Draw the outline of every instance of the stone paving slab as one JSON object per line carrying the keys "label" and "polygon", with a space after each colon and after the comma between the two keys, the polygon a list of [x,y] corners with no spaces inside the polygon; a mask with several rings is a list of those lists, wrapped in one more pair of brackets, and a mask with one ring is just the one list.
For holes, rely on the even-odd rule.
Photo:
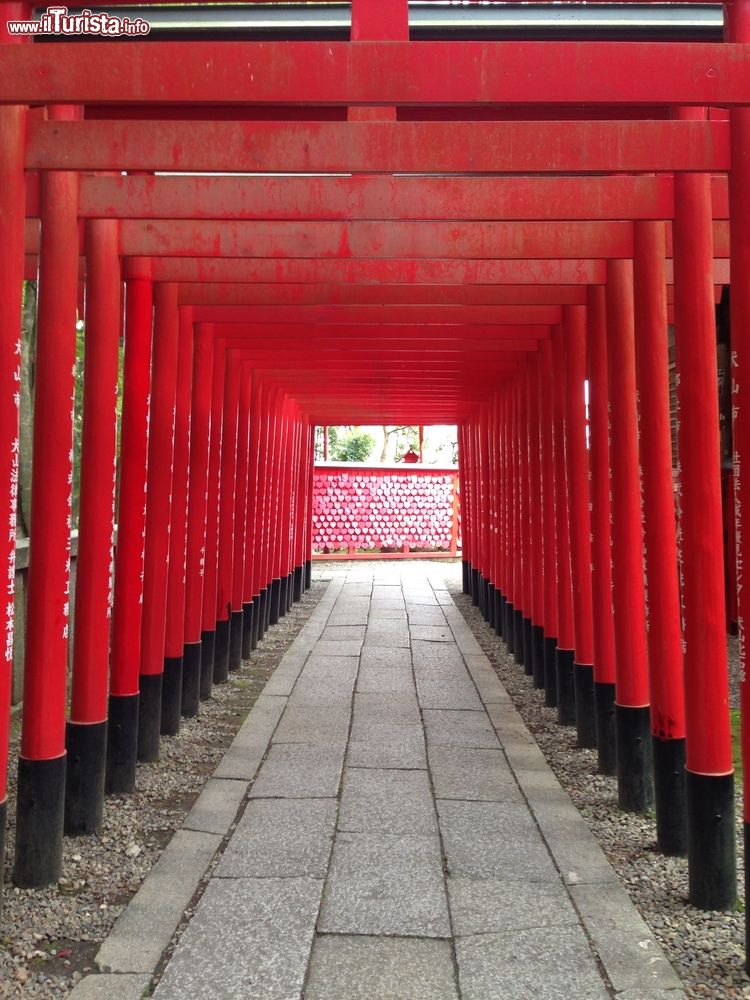
{"label": "stone paving slab", "polygon": [[545,844],[527,810],[516,803],[481,802],[462,802],[450,800],[437,800],[439,824],[444,846],[449,874],[477,878],[505,878],[526,882],[559,881],[559,875],[550,857]]}
{"label": "stone paving slab", "polygon": [[263,799],[251,801],[216,869],[216,877],[235,878],[300,877],[325,878],[336,822],[338,803],[335,798],[327,799]]}
{"label": "stone paving slab", "polygon": [[257,700],[214,773],[214,777],[226,779],[241,779],[247,782],[253,779],[263,759],[268,744],[276,728],[287,702],[286,697],[269,696],[264,693]]}
{"label": "stone paving slab", "polygon": [[466,667],[457,645],[452,641],[448,643],[436,643],[417,639],[413,637],[411,645],[413,661],[415,668],[432,670],[442,673],[453,671],[456,678],[462,675],[466,676]]}
{"label": "stone paving slab", "polygon": [[365,634],[364,649],[371,647],[384,647],[409,648],[410,643],[409,628],[405,621],[384,619],[376,617],[370,620]]}
{"label": "stone paving slab", "polygon": [[87,976],[76,985],[69,995],[72,1000],[141,1000],[149,985],[151,976],[147,974],[103,974]]}
{"label": "stone paving slab", "polygon": [[430,605],[411,605],[409,612],[409,622],[411,626],[439,626],[443,628],[447,627],[446,619],[442,608]]}
{"label": "stone paving slab", "polygon": [[323,884],[322,879],[212,879],[178,945],[154,994],[157,1000],[263,1000],[297,1000],[301,997]]}
{"label": "stone paving slab", "polygon": [[428,745],[485,749],[500,749],[500,743],[484,711],[424,710],[423,715],[425,723]]}
{"label": "stone paving slab", "polygon": [[305,992],[305,1000],[458,1000],[451,947],[447,941],[388,937],[353,937],[324,935],[317,938],[313,950],[308,981]]}
{"label": "stone paving slab", "polygon": [[211,778],[205,785],[201,793],[183,822],[183,828],[217,834],[224,836],[235,819],[239,807],[247,791],[248,783],[240,780]]}
{"label": "stone paving slab", "polygon": [[177,831],[101,946],[95,960],[98,968],[108,972],[151,973],[168,945],[176,927],[191,899],[197,885],[221,842],[221,836],[182,829]]}
{"label": "stone paving slab", "polygon": [[583,1000],[609,1000],[611,994],[604,984],[585,936],[579,925],[568,925],[515,931],[504,934],[491,934],[456,938],[456,950],[462,1000]]}
{"label": "stone paving slab", "polygon": [[411,671],[412,661],[411,650],[407,648],[386,648],[367,646],[362,650],[360,657],[360,667],[359,680],[363,672],[372,667],[397,669]]}
{"label": "stone paving slab", "polygon": [[366,665],[363,660],[360,668],[357,680],[357,693],[400,693],[407,694],[414,691],[414,682],[410,663],[404,667],[388,666],[382,666],[370,663]]}
{"label": "stone paving slab", "polygon": [[454,639],[453,634],[447,624],[442,625],[424,624],[411,624],[412,616],[410,616],[410,633],[413,640],[429,642],[437,642],[454,644]]}
{"label": "stone paving slab", "polygon": [[368,768],[426,769],[427,761],[423,729],[421,725],[413,725],[409,726],[370,722],[366,724],[362,723],[357,732],[352,734],[347,753],[347,764],[351,767]]}
{"label": "stone paving slab", "polygon": [[548,882],[526,882],[504,878],[475,878],[460,876],[447,879],[451,915],[455,936],[508,932],[510,928],[520,930],[567,924],[578,924],[578,918],[570,902],[569,894],[559,879]]}
{"label": "stone paving slab", "polygon": [[512,802],[522,805],[524,801],[503,753],[499,750],[446,747],[431,745],[428,756],[436,799],[446,799]]}
{"label": "stone paving slab", "polygon": [[356,734],[361,724],[377,722],[386,722],[390,724],[421,725],[420,709],[413,683],[411,688],[402,693],[380,692],[357,692],[354,699],[352,730]]}
{"label": "stone paving slab", "polygon": [[319,931],[327,933],[450,938],[450,929],[439,840],[435,837],[406,835],[400,836],[377,833],[341,833],[336,836],[326,890],[318,926]]}
{"label": "stone paving slab", "polygon": [[345,747],[323,747],[307,744],[273,744],[266,760],[260,770],[250,792],[250,798],[329,798],[338,796]]}
{"label": "stone paving slab", "polygon": [[415,666],[414,670],[420,706],[425,709],[475,710],[484,714],[483,706],[475,687],[464,669],[460,671],[453,669],[437,672],[433,669]]}
{"label": "stone paving slab", "polygon": [[397,834],[436,835],[438,829],[430,785],[426,771],[413,770],[365,769],[345,768],[338,826],[339,831]]}
{"label": "stone paving slab", "polygon": [[289,704],[274,735],[274,743],[302,743],[326,746],[345,746],[348,738],[350,721],[349,705],[345,701],[334,706],[326,705]]}

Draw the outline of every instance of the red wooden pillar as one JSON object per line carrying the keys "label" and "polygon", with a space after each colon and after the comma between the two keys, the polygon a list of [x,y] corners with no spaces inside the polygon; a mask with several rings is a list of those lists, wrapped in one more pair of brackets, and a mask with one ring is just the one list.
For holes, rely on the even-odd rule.
{"label": "red wooden pillar", "polygon": [[227,351],[223,405],[218,526],[218,561],[215,618],[216,624],[213,681],[217,683],[225,683],[228,677],[231,621],[232,570],[234,544],[234,517],[237,456],[238,420],[241,366],[234,351]]}
{"label": "red wooden pillar", "polygon": [[[500,393],[493,393],[491,413],[492,417],[491,445],[492,449],[492,490],[494,514],[493,521],[493,605],[494,631],[498,637],[502,636],[502,601],[501,578],[501,515],[502,493],[500,444]],[[454,497],[454,524],[457,529],[455,513],[455,494]],[[452,530],[452,538],[455,539],[455,532]]]}
{"label": "red wooden pillar", "polygon": [[557,574],[557,526],[554,466],[553,387],[552,343],[549,338],[540,343],[540,365],[539,388],[541,468],[544,586],[543,590],[544,644],[544,672],[545,706],[557,707],[556,655],[558,636]]}
{"label": "red wooden pillar", "polygon": [[520,463],[521,477],[521,574],[523,593],[522,610],[521,661],[524,667],[524,672],[530,677],[533,672],[531,657],[532,578],[531,539],[531,483],[529,449],[529,415],[530,405],[528,363],[519,372],[518,387],[521,406],[518,439],[521,459]]}
{"label": "red wooden pillar", "polygon": [[572,594],[572,582],[569,507],[569,488],[565,455],[566,417],[566,376],[563,345],[563,329],[559,326],[555,326],[552,335],[553,383],[553,438],[556,526],[556,545],[558,629],[555,663],[558,721],[564,725],[575,725],[575,701],[574,678],[575,641]]}
{"label": "red wooden pillar", "polygon": [[[675,213],[673,235],[676,364],[677,374],[680,546],[682,583],[686,734],[687,839],[690,901],[701,909],[733,908],[736,897],[736,878],[733,770],[728,693],[720,470],[717,361],[713,287],[713,247],[710,175],[682,173],[675,175]],[[681,119],[705,117],[705,109],[686,109],[678,113]]]}
{"label": "red wooden pillar", "polygon": [[275,423],[273,439],[273,457],[270,476],[271,500],[267,548],[268,552],[267,572],[270,588],[268,619],[269,626],[277,624],[280,616],[280,601],[281,581],[280,568],[281,520],[284,468],[284,453],[286,436],[285,397],[279,392],[275,415]]}
{"label": "red wooden pillar", "polygon": [[[23,888],[56,883],[61,871],[66,758],[65,751],[65,723],[70,594],[70,540],[72,524],[72,465],[74,374],[76,361],[76,310],[78,283],[78,179],[74,173],[47,171],[41,177],[41,230],[34,419],[31,534],[34,538],[28,570],[23,721],[18,777],[14,881]],[[58,120],[72,116],[70,108],[51,109],[50,113]]]}
{"label": "red wooden pillar", "polygon": [[596,747],[594,697],[592,581],[591,576],[591,528],[585,403],[586,359],[586,308],[581,306],[564,306],[565,324],[565,342],[563,346],[565,373],[565,447],[568,483],[575,654],[574,675],[575,715],[578,746],[583,747]]}
{"label": "red wooden pillar", "polygon": [[84,389],[74,645],[70,715],[66,728],[67,769],[66,778],[65,832],[70,835],[93,834],[102,827],[107,735],[107,710],[115,492],[118,374],[118,356],[121,316],[121,288],[118,249],[118,224],[116,220],[90,220],[86,227],[87,272]]}
{"label": "red wooden pillar", "polygon": [[[736,577],[737,612],[740,640],[740,690],[742,757],[745,773],[750,774],[750,684],[747,677],[747,635],[745,622],[750,621],[748,606],[750,591],[744,584],[745,542],[743,527],[744,514],[750,505],[748,498],[748,476],[744,471],[750,460],[750,295],[750,107],[732,108],[730,116],[731,168],[729,175],[730,253],[731,261],[730,322],[732,374],[734,473],[734,531],[736,547],[735,573]],[[746,42],[750,37],[750,4],[745,0],[733,0],[725,4],[725,36],[728,41]],[[750,791],[745,784],[743,799],[745,856],[750,858]],[[746,966],[750,969],[750,913],[746,904],[750,897],[750,865],[745,865],[746,934]]]}
{"label": "red wooden pillar", "polygon": [[543,562],[543,523],[541,445],[541,420],[539,396],[540,358],[538,353],[529,365],[527,390],[529,402],[528,443],[529,453],[530,528],[532,592],[531,618],[532,622],[531,639],[531,668],[534,684],[537,689],[544,689]]}
{"label": "red wooden pillar", "polygon": [[247,658],[257,646],[260,611],[259,606],[259,593],[256,589],[256,572],[258,553],[257,542],[261,440],[264,432],[265,420],[266,389],[259,379],[255,377],[251,393],[251,412],[249,442],[249,464],[247,494],[246,543],[243,592],[244,596],[244,614],[243,657]]}
{"label": "red wooden pillar", "polygon": [[471,523],[469,497],[470,492],[469,483],[469,475],[467,463],[466,424],[464,423],[458,426],[458,453],[459,479],[461,495],[461,523],[462,545],[462,589],[464,594],[468,595],[471,591]]}
{"label": "red wooden pillar", "polygon": [[304,588],[304,573],[307,527],[307,510],[310,499],[310,479],[308,471],[312,457],[310,451],[311,430],[309,419],[306,414],[302,414],[300,432],[299,483],[299,498],[296,522],[293,599],[296,603],[301,600]]}
{"label": "red wooden pillar", "polygon": [[643,525],[647,586],[647,634],[654,769],[654,783],[658,849],[668,854],[683,854],[686,849],[685,800],[685,733],[683,667],[672,461],[668,361],[668,337],[665,268],[665,223],[639,220],[634,223],[634,277],[635,339]]}
{"label": "red wooden pillar", "polygon": [[[16,530],[19,472],[19,454],[20,354],[19,331],[21,322],[24,254],[24,223],[25,203],[24,156],[26,107],[9,106],[0,108],[0,131],[4,139],[0,146],[0,449],[3,490],[7,490],[3,519],[8,530],[0,532],[0,559],[6,568],[4,627],[6,642],[0,681],[0,873],[4,863],[7,800],[8,746],[11,692],[12,688]],[[4,13],[10,5],[4,4],[1,9]]]}
{"label": "red wooden pillar", "polygon": [[153,301],[150,261],[144,258],[130,258],[126,266],[125,349],[123,379],[117,545],[116,549],[107,738],[106,791],[114,793],[131,793],[135,786],[139,696],[139,674],[143,588],[146,487],[153,314]]}
{"label": "red wooden pillar", "polygon": [[275,391],[266,385],[261,430],[259,441],[258,478],[256,505],[254,543],[254,592],[257,596],[258,611],[256,616],[258,621],[258,640],[262,640],[268,626],[268,581],[266,576],[267,562],[267,523],[270,506],[269,487],[269,472],[271,459],[273,419],[273,410]]}
{"label": "red wooden pillar", "polygon": [[[496,633],[507,640],[507,508],[508,504],[506,438],[506,414],[507,385],[499,390],[498,401],[497,441],[498,447],[498,497],[499,501],[498,520],[498,587],[500,595]],[[465,544],[463,537],[463,524],[462,527],[462,544]]]}
{"label": "red wooden pillar", "polygon": [[521,502],[520,493],[521,487],[520,464],[520,405],[518,377],[512,380],[510,403],[511,409],[510,432],[512,500],[511,572],[512,576],[512,619],[511,623],[512,635],[510,650],[513,654],[516,664],[521,662],[523,649],[522,614],[521,521]]}
{"label": "red wooden pillar", "polygon": [[307,467],[308,483],[306,522],[305,573],[305,589],[309,589],[312,584],[312,529],[314,482],[314,440],[315,428],[312,424],[309,429],[310,437],[309,458]]}
{"label": "red wooden pillar", "polygon": [[515,429],[514,410],[514,383],[511,378],[506,386],[505,401],[504,436],[505,496],[505,569],[506,595],[504,623],[504,635],[506,646],[511,654],[514,649],[515,611],[514,607],[515,593],[515,509],[516,499],[514,465],[515,454],[513,434]]}
{"label": "red wooden pillar", "polygon": [[155,288],[154,302],[155,312],[153,351],[151,408],[149,431],[142,625],[141,629],[140,690],[138,733],[138,758],[142,761],[156,761],[159,757],[163,669],[164,663],[165,629],[173,457],[174,423],[178,359],[178,324],[177,285],[173,283],[158,283]]}
{"label": "red wooden pillar", "polygon": [[232,615],[230,629],[229,670],[237,670],[241,665],[246,631],[249,625],[245,620],[244,584],[247,549],[247,507],[250,460],[249,456],[251,411],[253,388],[252,370],[248,363],[243,363],[241,368],[238,422],[236,486],[235,494],[234,545],[232,571]]}
{"label": "red wooden pillar", "polygon": [[615,744],[615,666],[611,558],[611,525],[609,439],[609,412],[605,291],[603,286],[590,286],[587,295],[587,372],[589,391],[589,416],[590,438],[589,463],[591,514],[591,539],[593,623],[594,691],[598,764],[601,774],[614,775],[616,771]]}
{"label": "red wooden pillar", "polygon": [[612,564],[616,682],[615,723],[619,806],[626,811],[645,812],[653,802],[652,755],[647,664],[638,446],[634,335],[633,270],[631,261],[618,260],[607,263],[606,314],[610,419],[610,445],[612,502]]}
{"label": "red wooden pillar", "polygon": [[216,616],[219,492],[221,468],[221,449],[223,404],[227,347],[220,338],[215,338],[214,343],[211,402],[205,540],[201,626],[201,699],[210,698],[213,681],[216,634]]}
{"label": "red wooden pillar", "polygon": [[289,590],[288,567],[290,543],[291,517],[291,503],[293,472],[292,460],[294,431],[291,403],[287,399],[284,409],[284,439],[282,455],[282,476],[280,482],[279,556],[279,618],[284,617],[288,609],[288,596]]}
{"label": "red wooden pillar", "polygon": [[472,550],[471,581],[471,590],[472,602],[473,606],[479,606],[480,596],[481,528],[479,507],[480,487],[477,448],[477,416],[476,411],[472,416],[468,436],[468,453],[470,465],[471,487]]}
{"label": "red wooden pillar", "polygon": [[187,716],[198,715],[200,697],[210,697],[212,675],[207,673],[205,690],[202,684],[202,620],[203,586],[206,552],[208,469],[214,359],[214,326],[202,323],[195,326],[191,388],[190,437],[186,552],[185,611],[183,661],[182,713]]}
{"label": "red wooden pillar", "polygon": [[488,560],[490,543],[489,516],[489,492],[487,442],[487,415],[485,407],[480,406],[477,411],[476,427],[477,455],[477,466],[479,479],[478,500],[478,508],[480,528],[479,578],[480,582],[479,599],[479,607],[484,619],[488,620],[489,585]]}
{"label": "red wooden pillar", "polygon": [[179,730],[182,711],[184,637],[185,633],[185,605],[187,526],[187,506],[189,491],[190,436],[190,412],[192,391],[193,341],[192,306],[180,306],[178,310],[178,336],[177,385],[174,424],[173,469],[171,491],[168,568],[161,719],[161,735],[175,735]]}

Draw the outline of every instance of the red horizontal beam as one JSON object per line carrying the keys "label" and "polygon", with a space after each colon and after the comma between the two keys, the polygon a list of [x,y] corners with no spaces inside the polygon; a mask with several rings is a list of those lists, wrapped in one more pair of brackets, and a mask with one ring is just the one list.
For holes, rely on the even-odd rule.
{"label": "red horizontal beam", "polygon": [[222,338],[267,339],[279,346],[289,339],[299,338],[311,348],[319,341],[335,341],[345,343],[352,340],[373,343],[384,348],[391,344],[395,346],[409,339],[426,344],[445,342],[462,342],[470,338],[476,341],[501,341],[513,339],[536,340],[543,339],[549,335],[549,326],[531,323],[527,325],[519,322],[506,324],[476,324],[469,327],[461,324],[420,325],[394,324],[387,326],[376,324],[324,324],[312,325],[305,323],[271,324],[226,322],[216,326],[216,334]]}
{"label": "red horizontal beam", "polygon": [[396,223],[374,222],[269,222],[156,220],[150,221],[124,220],[120,229],[120,246],[122,254],[137,256],[202,256],[276,258],[423,258],[508,259],[551,258],[558,259],[631,257],[633,252],[632,222],[493,223],[405,222]]}
{"label": "red horizontal beam", "polygon": [[[188,219],[263,219],[380,220],[391,219],[524,220],[669,219],[674,215],[673,180],[671,176],[537,177],[297,177],[237,177],[135,176],[101,177],[83,175],[80,181],[79,211],[80,217]],[[713,177],[713,217],[728,218],[727,177]],[[31,185],[26,214],[38,216],[38,189]]]}
{"label": "red horizontal beam", "polygon": [[269,172],[464,173],[612,173],[692,171],[724,173],[730,165],[728,123],[723,121],[433,122],[333,122],[311,123],[246,122],[120,122],[91,120],[78,122],[30,121],[26,161],[28,169]]}
{"label": "red horizontal beam", "polygon": [[269,306],[213,304],[193,307],[193,322],[268,324],[312,324],[316,325],[359,324],[396,325],[400,327],[412,325],[456,325],[465,326],[495,324],[556,324],[562,321],[560,305],[491,305],[487,306],[415,305],[273,305]]}
{"label": "red horizontal beam", "polygon": [[242,42],[154,42],[144,45],[131,42],[13,46],[4,51],[0,99],[6,103],[26,104],[47,103],[272,104],[429,104],[562,104],[725,105],[744,104],[750,91],[750,46],[734,44],[571,41],[518,42]]}
{"label": "red horizontal beam", "polygon": [[219,259],[208,256],[197,256],[189,258],[155,257],[151,263],[152,278],[157,281],[250,283],[257,282],[284,282],[386,285],[395,284],[468,284],[501,285],[525,283],[542,285],[559,284],[579,285],[602,284],[606,281],[606,265],[603,261],[587,259],[567,260],[391,260],[369,259],[358,260],[280,259]]}
{"label": "red horizontal beam", "polygon": [[547,305],[586,304],[586,288],[570,285],[450,285],[446,284],[424,285],[403,284],[379,285],[280,283],[247,284],[207,283],[191,282],[182,284],[179,290],[179,303],[199,306],[216,304],[231,305],[259,305],[292,304],[300,306],[321,305],[420,305],[469,306],[512,305]]}

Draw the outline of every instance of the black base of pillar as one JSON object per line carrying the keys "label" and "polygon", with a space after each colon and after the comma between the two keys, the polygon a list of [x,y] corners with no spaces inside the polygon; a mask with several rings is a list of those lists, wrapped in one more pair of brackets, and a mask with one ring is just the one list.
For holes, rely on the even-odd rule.
{"label": "black base of pillar", "polygon": [[685,854],[687,849],[685,766],[686,752],[685,739],[663,739],[653,735],[652,742],[657,840],[657,848],[663,854],[680,856]]}
{"label": "black base of pillar", "polygon": [[251,606],[253,610],[251,622],[251,649],[256,650],[259,638],[259,631],[262,617],[261,598],[261,594],[254,595]]}
{"label": "black base of pillar", "polygon": [[462,560],[462,587],[463,593],[467,595],[471,593],[470,580],[470,574],[471,572],[470,565],[467,560]]}
{"label": "black base of pillar", "polygon": [[544,703],[546,707],[556,707],[558,698],[557,691],[556,657],[557,645],[557,639],[553,637],[549,637],[545,636],[543,656],[544,662],[544,681],[545,699]]}
{"label": "black base of pillar", "polygon": [[258,609],[256,613],[258,621],[258,629],[257,642],[262,641],[267,629],[268,609],[268,589],[264,588],[260,593],[257,602]]}
{"label": "black base of pillar", "polygon": [[484,577],[480,571],[478,577],[478,607],[481,615],[486,621],[486,589]]}
{"label": "black base of pillar", "polygon": [[185,717],[194,717],[198,715],[200,698],[201,664],[201,642],[186,643],[183,648],[182,667],[182,681],[181,714]]}
{"label": "black base of pillar", "polygon": [[471,570],[471,590],[472,606],[479,606],[479,598],[480,588],[479,584],[480,580],[480,575],[479,570],[472,567]]}
{"label": "black base of pillar", "polygon": [[292,572],[288,574],[287,581],[287,592],[286,611],[289,612],[293,606],[294,600],[293,594],[294,584],[294,574]]}
{"label": "black base of pillar", "polygon": [[577,733],[577,745],[581,748],[596,748],[596,719],[594,703],[594,674],[593,665],[574,663],[573,668],[575,712],[575,721]]}
{"label": "black base of pillar", "polygon": [[235,671],[239,669],[242,662],[242,648],[244,621],[244,615],[243,610],[231,612],[229,638],[228,667],[230,671]]}
{"label": "black base of pillar", "polygon": [[567,726],[572,726],[576,724],[576,710],[574,680],[574,651],[569,649],[562,649],[556,648],[556,666],[557,708],[558,723]]}
{"label": "black base of pillar", "polygon": [[280,578],[279,585],[279,619],[283,618],[286,614],[288,610],[288,603],[289,581],[288,575]]}
{"label": "black base of pillar", "polygon": [[92,724],[66,722],[66,751],[67,755],[64,818],[64,834],[70,836],[92,835],[100,831],[103,819],[107,737],[107,721]]}
{"label": "black base of pillar", "polygon": [[229,659],[230,621],[228,619],[216,622],[213,667],[213,684],[219,684],[225,683],[228,679]]}
{"label": "black base of pillar", "polygon": [[107,734],[105,790],[107,794],[131,794],[135,788],[139,719],[139,694],[124,696],[110,696],[108,706],[108,723]]}
{"label": "black base of pillar", "polygon": [[176,735],[179,731],[181,716],[183,665],[182,656],[173,658],[165,658],[162,682],[161,709],[161,722],[160,729],[161,735]]}
{"label": "black base of pillar", "polygon": [[496,587],[490,582],[488,582],[487,593],[487,620],[490,627],[494,630],[496,621],[495,617],[496,603]]}
{"label": "black base of pillar", "polygon": [[304,566],[298,566],[294,568],[293,579],[293,588],[292,593],[294,603],[301,601],[303,595],[304,575]]}
{"label": "black base of pillar", "polygon": [[305,564],[305,590],[309,590],[312,584],[312,563],[309,559]]}
{"label": "black base of pillar", "polygon": [[686,770],[687,842],[689,881],[689,902],[695,907],[706,910],[731,910],[736,906],[736,860],[734,802],[734,775],[702,775]]}
{"label": "black base of pillar", "polygon": [[616,765],[615,710],[615,683],[594,682],[594,699],[596,742],[599,772],[604,775],[615,776],[617,772]]}
{"label": "black base of pillar", "polygon": [[545,685],[544,666],[544,630],[542,626],[532,625],[531,638],[531,670],[533,679],[534,687],[538,689],[543,689]]}
{"label": "black base of pillar", "polygon": [[144,762],[153,762],[159,760],[160,744],[162,686],[163,675],[161,673],[150,675],[140,675],[139,684],[138,760]]}
{"label": "black base of pillar", "polygon": [[504,606],[503,629],[503,638],[509,653],[513,654],[513,641],[514,637],[513,626],[513,618],[514,610],[512,602],[507,599]]}
{"label": "black base of pillar", "polygon": [[272,582],[265,589],[264,623],[264,634],[268,631],[271,626],[272,594]]}
{"label": "black base of pillar", "polygon": [[491,612],[492,608],[491,603],[491,585],[489,579],[483,577],[483,604],[484,608],[483,612],[485,621],[491,625]]}
{"label": "black base of pillar", "polygon": [[650,727],[650,711],[648,706],[638,707],[627,707],[615,704],[615,726],[618,796],[618,806],[624,811],[640,813],[647,812],[653,805],[653,770],[652,743]]}
{"label": "black base of pillar", "polygon": [[525,674],[529,676],[533,675],[532,648],[533,644],[532,639],[532,619],[524,617],[522,621],[523,639],[523,661]]}
{"label": "black base of pillar", "polygon": [[211,698],[213,681],[213,669],[215,638],[215,631],[213,630],[203,630],[201,633],[201,661],[200,700],[207,700]]}
{"label": "black base of pillar", "polygon": [[255,606],[253,602],[245,602],[243,605],[243,628],[241,642],[241,656],[243,660],[247,660],[250,656],[253,648],[252,640],[255,610]]}
{"label": "black base of pillar", "polygon": [[66,759],[64,755],[48,760],[19,759],[16,811],[16,845],[13,881],[19,888],[39,888],[54,884],[60,879],[62,865]]}
{"label": "black base of pillar", "polygon": [[494,598],[495,602],[494,623],[495,636],[502,638],[503,634],[503,621],[505,600],[500,590],[496,587]]}
{"label": "black base of pillar", "polygon": [[270,627],[279,623],[280,612],[281,578],[276,578],[271,583],[270,590],[268,623]]}
{"label": "black base of pillar", "polygon": [[523,615],[521,610],[514,609],[513,614],[513,653],[515,662],[520,665],[523,665],[524,661],[523,634]]}

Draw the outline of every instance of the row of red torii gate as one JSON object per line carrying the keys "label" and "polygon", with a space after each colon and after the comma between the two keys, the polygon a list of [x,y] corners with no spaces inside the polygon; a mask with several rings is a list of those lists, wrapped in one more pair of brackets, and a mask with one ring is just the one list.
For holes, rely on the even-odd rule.
{"label": "row of red torii gate", "polygon": [[[351,38],[343,41],[40,41],[7,33],[6,21],[31,16],[24,3],[0,3],[0,467],[9,531],[0,538],[0,558],[7,567],[6,654],[0,698],[0,799],[5,809],[18,464],[19,334],[23,278],[38,278],[31,546],[14,879],[21,887],[49,884],[60,874],[62,836],[96,831],[105,793],[132,790],[136,761],[157,758],[160,735],[173,733],[309,584],[312,435],[315,424],[459,424],[465,586],[584,746],[597,745],[601,770],[616,773],[622,809],[656,809],[660,849],[689,855],[691,902],[705,908],[730,908],[736,896],[734,797],[727,682],[715,304],[730,279],[736,562],[740,634],[748,598],[743,578],[750,416],[750,1],[725,5],[725,41],[410,41],[407,0],[353,0]],[[67,692],[71,506],[71,405],[80,283],[85,289],[85,392],[72,690]],[[667,360],[668,324],[675,327],[679,529],[676,533]],[[125,346],[121,439],[117,446],[117,360],[121,335]],[[743,663],[742,710],[750,710]],[[584,382],[591,406],[587,440]],[[111,573],[114,520],[119,541]]]}

